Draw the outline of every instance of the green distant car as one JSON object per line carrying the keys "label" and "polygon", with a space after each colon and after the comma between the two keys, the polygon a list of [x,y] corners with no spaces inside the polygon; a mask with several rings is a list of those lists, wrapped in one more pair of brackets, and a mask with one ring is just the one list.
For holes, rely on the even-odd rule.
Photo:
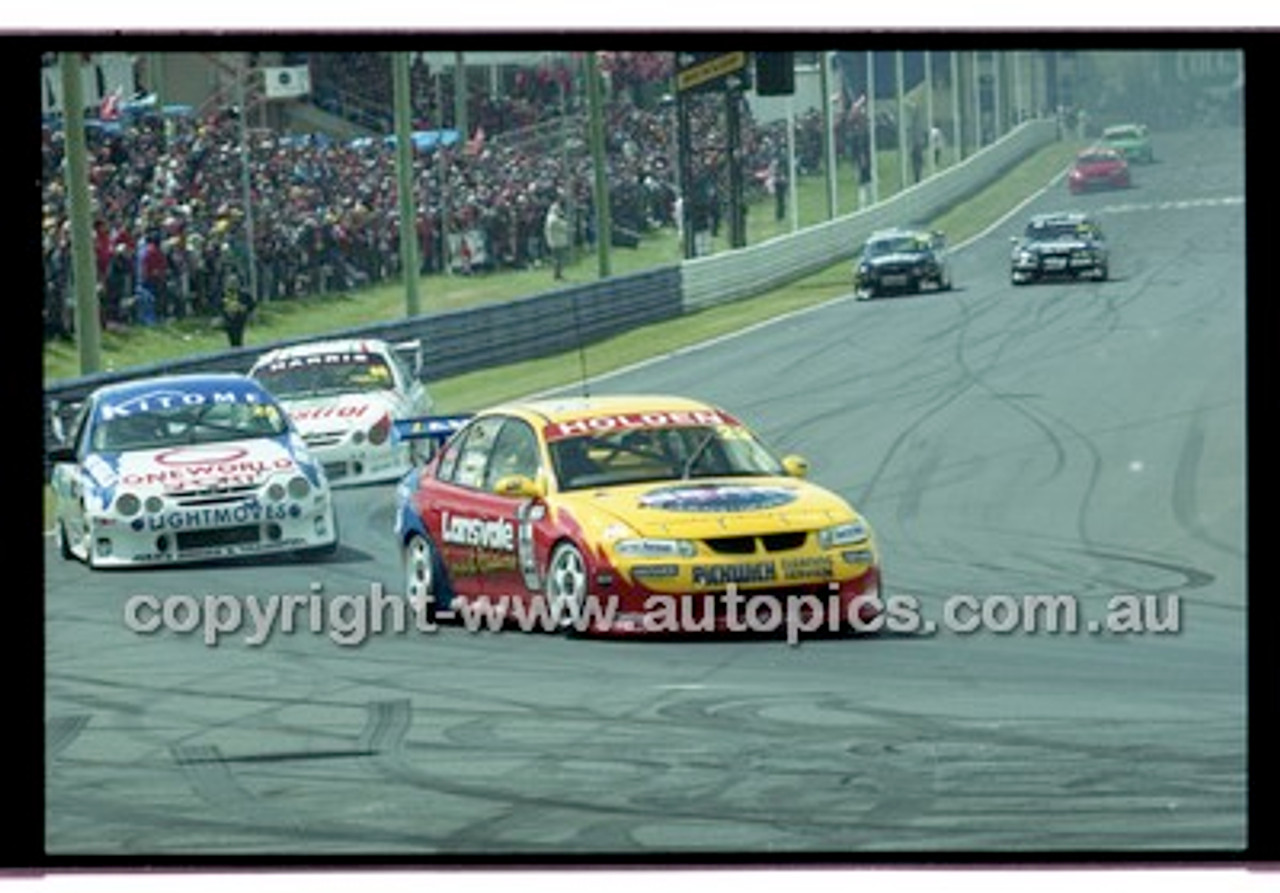
{"label": "green distant car", "polygon": [[1154,162],[1154,152],[1150,135],[1146,125],[1129,123],[1111,126],[1104,129],[1101,139],[1101,145],[1115,150],[1121,153],[1127,161],[1149,163]]}

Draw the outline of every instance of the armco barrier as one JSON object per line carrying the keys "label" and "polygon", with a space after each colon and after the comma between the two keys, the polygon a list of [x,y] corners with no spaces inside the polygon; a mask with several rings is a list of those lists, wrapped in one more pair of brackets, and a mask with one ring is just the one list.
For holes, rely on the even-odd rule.
{"label": "armco barrier", "polygon": [[839,261],[853,258],[872,231],[884,227],[926,222],[1001,176],[1011,166],[1057,138],[1057,124],[1051,119],[1025,122],[993,145],[872,207],[740,250],[687,261],[682,265],[682,290],[686,312],[761,294],[824,269]]}
{"label": "armco barrier", "polygon": [[[429,381],[497,365],[549,356],[650,323],[673,318],[681,314],[680,269],[674,265],[567,287],[523,299],[379,323],[335,333],[331,337],[373,337],[395,342],[417,339],[421,342],[422,377]],[[260,354],[274,347],[315,338],[310,337],[168,360],[114,372],[101,372],[45,387],[45,443],[51,444],[50,406],[80,401],[100,385],[157,375],[202,371],[247,371]]]}
{"label": "armco barrier", "polygon": [[[331,337],[380,337],[390,341],[421,340],[425,379],[433,380],[501,364],[546,356],[693,310],[758,294],[819,271],[854,254],[872,230],[885,226],[929,219],[999,177],[1009,167],[1057,137],[1056,123],[1050,119],[1024,123],[999,141],[961,162],[871,208],[753,246],[672,266],[566,287],[518,300],[374,324],[333,333]],[[50,439],[49,406],[79,401],[99,385],[155,375],[199,371],[246,371],[264,350],[291,342],[280,342],[174,359],[114,372],[103,372],[45,386],[46,444]]]}

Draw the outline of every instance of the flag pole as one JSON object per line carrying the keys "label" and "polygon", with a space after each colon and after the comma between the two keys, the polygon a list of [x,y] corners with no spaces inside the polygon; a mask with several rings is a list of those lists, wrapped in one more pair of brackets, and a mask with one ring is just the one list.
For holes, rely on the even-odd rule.
{"label": "flag pole", "polygon": [[246,102],[246,87],[249,74],[246,55],[241,53],[237,84],[237,92],[239,109],[242,201],[246,250],[247,276],[250,297],[255,303],[258,299],[254,225],[251,184],[250,153],[248,135],[248,112]]}

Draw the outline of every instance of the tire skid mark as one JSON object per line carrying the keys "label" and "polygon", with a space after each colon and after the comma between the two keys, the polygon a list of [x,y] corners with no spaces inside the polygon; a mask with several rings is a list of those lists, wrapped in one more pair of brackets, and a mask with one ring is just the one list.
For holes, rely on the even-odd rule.
{"label": "tire skid mark", "polygon": [[47,764],[52,764],[72,743],[91,720],[91,714],[73,714],[62,716],[51,717],[45,721],[45,756]]}
{"label": "tire skid mark", "polygon": [[251,807],[255,799],[252,793],[242,787],[223,758],[220,749],[214,744],[186,744],[176,743],[170,746],[171,756],[195,792],[202,798],[214,805],[226,808]]}
{"label": "tire skid mark", "polygon": [[373,755],[381,755],[385,753],[398,751],[402,746],[412,720],[412,708],[410,699],[404,698],[395,700],[373,701],[368,706],[368,717],[365,725],[358,737],[358,748]]}
{"label": "tire skid mark", "polygon": [[1199,542],[1237,558],[1245,559],[1244,551],[1230,544],[1222,542],[1207,531],[1199,519],[1196,492],[1198,473],[1204,450],[1205,438],[1205,428],[1202,412],[1197,412],[1191,421],[1190,429],[1184,437],[1174,472],[1171,496],[1173,514],[1178,523]]}

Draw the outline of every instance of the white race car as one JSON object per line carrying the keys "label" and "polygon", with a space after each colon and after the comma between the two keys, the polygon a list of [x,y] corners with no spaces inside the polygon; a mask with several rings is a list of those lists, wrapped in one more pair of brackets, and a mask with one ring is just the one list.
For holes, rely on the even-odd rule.
{"label": "white race car", "polygon": [[248,374],[273,393],[286,409],[310,449],[322,463],[327,476],[334,486],[380,481],[395,481],[414,465],[420,445],[394,437],[394,422],[430,414],[433,403],[426,389],[391,345],[382,340],[361,338],[322,341],[276,349],[261,356]]}
{"label": "white race car", "polygon": [[105,386],[93,392],[80,408],[63,443],[49,452],[56,527],[62,557],[86,562],[91,568],[169,564],[281,552],[321,555],[333,552],[338,546],[337,524],[326,478],[281,407],[265,389],[243,375],[201,374],[163,377]]}

